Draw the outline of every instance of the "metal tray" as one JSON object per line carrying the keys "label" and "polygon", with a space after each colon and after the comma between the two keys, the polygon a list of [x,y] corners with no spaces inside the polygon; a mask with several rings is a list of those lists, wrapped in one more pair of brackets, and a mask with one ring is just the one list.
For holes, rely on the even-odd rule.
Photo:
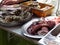
{"label": "metal tray", "polygon": [[[41,38],[45,36],[41,35],[30,35],[27,31],[27,29],[33,22],[41,20],[41,18],[37,18],[33,19],[24,25],[23,25],[22,29],[23,31],[23,35],[24,35],[31,38]],[[46,16],[45,20],[49,20],[51,18],[52,19],[50,16],[49,18],[47,17]],[[53,15],[52,17],[54,17]]]}

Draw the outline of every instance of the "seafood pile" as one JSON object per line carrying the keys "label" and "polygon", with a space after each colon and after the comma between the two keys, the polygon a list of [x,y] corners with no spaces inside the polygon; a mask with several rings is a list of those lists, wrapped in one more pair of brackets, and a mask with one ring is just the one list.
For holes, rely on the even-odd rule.
{"label": "seafood pile", "polygon": [[44,35],[48,33],[55,25],[55,22],[53,21],[48,21],[44,20],[42,21],[38,21],[34,22],[28,27],[27,31],[29,34],[36,35]]}
{"label": "seafood pile", "polygon": [[32,13],[31,13],[29,8],[26,7],[26,8],[22,6],[21,9],[11,10],[1,10],[4,11],[0,16],[0,23],[9,24],[7,23],[11,24],[13,21],[13,25],[15,23],[21,24],[22,23],[24,23],[30,20],[32,16]]}

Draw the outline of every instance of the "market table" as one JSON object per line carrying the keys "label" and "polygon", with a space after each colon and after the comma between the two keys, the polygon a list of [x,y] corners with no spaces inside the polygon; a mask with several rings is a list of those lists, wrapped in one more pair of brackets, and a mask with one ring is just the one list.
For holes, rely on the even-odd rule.
{"label": "market table", "polygon": [[[39,40],[35,39],[28,38],[23,35],[22,32],[22,27],[21,26],[11,27],[6,27],[0,26],[0,28],[8,32],[8,34],[11,33],[15,35],[20,37],[29,41],[31,41],[37,44]],[[58,3],[56,3],[55,11],[54,11],[53,15],[56,15],[57,7],[58,7]],[[48,2],[47,1],[47,3],[48,3]]]}
{"label": "market table", "polygon": [[[3,33],[5,33],[3,37],[5,39],[5,41],[8,40],[8,42],[16,36],[16,37],[20,37],[21,40],[23,39],[23,42],[24,40],[27,40],[28,42],[32,42],[34,43],[37,44],[38,40],[32,39],[31,38],[28,38],[26,37],[22,34],[22,30],[20,26],[17,26],[17,27],[11,27],[9,28],[9,27],[3,27],[3,26],[0,26],[0,29],[2,29]],[[11,33],[13,36],[10,36]],[[13,43],[14,43],[14,40],[13,40]],[[6,33],[4,31],[6,31]],[[8,35],[6,36],[6,34]],[[10,39],[10,38],[12,38]],[[5,36],[5,37],[4,36]],[[10,36],[10,37],[9,36]],[[2,43],[3,43],[3,42]]]}
{"label": "market table", "polygon": [[22,33],[22,31],[21,26],[11,27],[6,27],[0,26],[0,28],[4,30],[14,34],[19,36],[30,41],[32,40],[32,41],[37,43],[37,40],[32,39],[25,37]]}

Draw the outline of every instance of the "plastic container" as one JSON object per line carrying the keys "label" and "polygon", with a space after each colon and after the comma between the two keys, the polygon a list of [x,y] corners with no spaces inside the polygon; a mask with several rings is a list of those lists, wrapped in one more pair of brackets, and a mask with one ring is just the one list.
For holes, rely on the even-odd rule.
{"label": "plastic container", "polygon": [[34,4],[38,3],[40,7],[39,9],[34,7],[33,9],[32,7],[32,12],[38,16],[39,17],[43,17],[51,15],[53,11],[54,7],[54,6],[48,4],[42,3],[40,3],[36,1],[30,1],[22,3],[22,4],[26,6],[32,5],[30,4],[32,3],[36,3]]}
{"label": "plastic container", "polygon": [[[50,43],[50,45],[54,44],[52,45],[56,44],[54,45],[60,45],[60,40],[59,42],[60,36],[59,38],[60,28],[60,24],[58,24],[49,32],[40,40],[39,41],[38,43],[40,44],[40,43],[44,45],[49,45]],[[48,44],[48,43],[49,43],[49,44]]]}

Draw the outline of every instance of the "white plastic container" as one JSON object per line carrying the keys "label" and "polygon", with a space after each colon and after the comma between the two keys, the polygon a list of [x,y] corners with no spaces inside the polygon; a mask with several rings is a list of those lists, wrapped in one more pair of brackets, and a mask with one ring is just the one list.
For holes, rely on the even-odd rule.
{"label": "white plastic container", "polygon": [[59,41],[60,42],[58,39],[60,39],[59,36],[60,36],[59,32],[60,34],[60,24],[58,24],[49,32],[40,40],[38,41],[39,45],[40,43],[44,45],[48,45],[48,41],[49,43],[53,42],[52,43],[51,45],[54,43],[56,45],[60,45]]}

